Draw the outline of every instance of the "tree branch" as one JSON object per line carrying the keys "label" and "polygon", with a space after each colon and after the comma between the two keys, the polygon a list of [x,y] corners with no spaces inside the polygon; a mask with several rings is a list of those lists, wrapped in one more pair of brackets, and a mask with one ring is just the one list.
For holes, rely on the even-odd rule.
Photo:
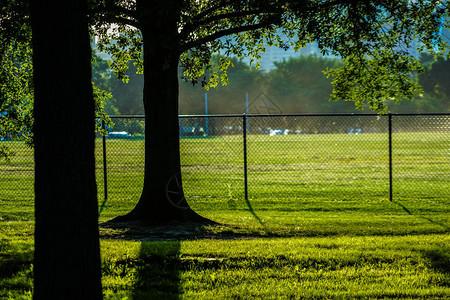
{"label": "tree branch", "polygon": [[248,11],[239,11],[233,12],[214,15],[212,16],[194,23],[193,23],[189,25],[195,28],[196,28],[203,25],[214,22],[226,19],[255,15],[262,13],[263,13],[263,11],[257,10],[250,10]]}
{"label": "tree branch", "polygon": [[[193,18],[193,22],[187,25],[180,33],[180,39],[182,40],[186,38],[199,27],[219,21],[234,18],[262,14],[271,14],[274,16],[277,14],[282,14],[283,12],[278,4],[274,7],[262,9],[256,9],[226,13],[214,15],[208,17],[209,14],[213,13],[218,9],[225,7],[228,4],[233,2],[225,0],[214,6],[200,13]],[[334,6],[344,4],[352,4],[352,0],[332,0],[313,6],[303,7],[303,5],[296,6],[295,3],[293,7],[298,13],[300,12],[305,13],[309,11],[314,11],[328,9]],[[236,31],[229,29],[222,31],[220,31],[216,34],[212,34],[209,36],[213,37],[217,35],[220,37],[230,34],[249,30],[237,30],[242,27],[236,27]],[[197,41],[187,42],[185,45],[190,48],[189,45],[199,45]],[[221,32],[232,32],[225,34],[221,34]],[[206,38],[199,39],[199,41],[206,39]],[[264,26],[268,26],[270,24],[264,24]],[[208,39],[208,42],[213,40]],[[262,28],[261,26],[256,29]]]}
{"label": "tree branch", "polygon": [[246,25],[221,30],[209,35],[198,39],[191,42],[188,42],[180,46],[180,54],[194,47],[202,45],[206,43],[211,42],[221,37],[241,32],[251,31],[268,27],[274,23],[270,21],[260,23],[256,24]]}
{"label": "tree branch", "polygon": [[101,6],[94,9],[88,9],[88,16],[103,15],[102,19],[110,23],[116,23],[124,25],[129,25],[134,27],[139,28],[139,24],[136,18],[136,11],[131,10],[120,6],[109,4],[111,5]]}
{"label": "tree branch", "polygon": [[222,8],[226,5],[232,3],[232,1],[228,0],[224,0],[226,1],[220,1],[218,4],[211,7],[201,12],[193,18],[193,23],[200,21],[203,18],[207,16],[215,11],[220,8]]}
{"label": "tree branch", "polygon": [[180,33],[180,35],[181,39],[185,38],[196,29],[202,26],[223,20],[236,18],[241,17],[245,17],[254,15],[255,16],[259,14],[265,13],[269,13],[270,12],[259,10],[248,10],[244,11],[239,11],[233,12],[214,15],[205,19],[194,22],[187,25]]}
{"label": "tree branch", "polygon": [[123,17],[118,16],[114,18],[115,21],[120,24],[127,25],[134,27],[138,29],[140,29],[140,23],[133,19],[130,19]]}

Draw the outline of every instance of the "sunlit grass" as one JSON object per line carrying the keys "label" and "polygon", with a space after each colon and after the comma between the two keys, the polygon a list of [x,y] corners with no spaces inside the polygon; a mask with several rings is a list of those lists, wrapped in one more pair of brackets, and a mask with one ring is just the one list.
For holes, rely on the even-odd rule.
{"label": "sunlit grass", "polygon": [[[388,154],[386,134],[344,135],[300,135],[284,136],[250,135],[248,141],[248,179],[249,199],[244,199],[242,136],[227,136],[181,140],[182,166],[186,197],[192,208],[202,215],[222,224],[203,229],[215,240],[184,240],[168,242],[101,240],[104,299],[258,299],[290,298],[363,299],[383,298],[438,299],[450,298],[450,237],[449,138],[443,134],[411,134],[395,133],[394,138],[394,202],[389,201]],[[31,299],[32,285],[32,261],[34,229],[33,172],[32,151],[20,143],[7,142],[17,154],[10,163],[0,162],[0,299]],[[143,180],[144,142],[140,140],[107,140],[108,198],[99,221],[105,221],[128,212],[134,207],[140,195]],[[99,203],[104,201],[101,139],[96,150]]]}
{"label": "sunlit grass", "polygon": [[[355,237],[267,239],[239,240],[208,240],[173,242],[126,242],[106,241],[102,242],[103,256],[103,272],[108,274],[103,280],[107,295],[112,296],[132,294],[137,299],[145,299],[151,295],[160,295],[166,297],[217,299],[329,298],[333,299],[376,298],[417,298],[438,299],[450,296],[448,265],[450,258],[448,244],[449,240],[448,236],[432,235],[428,236],[378,237]],[[130,292],[137,285],[139,290]]]}
{"label": "sunlit grass", "polygon": [[[142,242],[107,240],[101,241],[104,299],[160,299],[164,298],[199,299],[311,298],[345,299],[370,298],[444,299],[450,297],[450,251],[449,247],[450,239],[448,235],[419,235],[415,236],[375,237],[353,237],[341,236],[321,238],[272,238],[244,240],[208,240],[161,242]],[[31,299],[32,275],[32,242],[17,242],[8,244],[3,243],[1,249],[2,261],[0,265],[1,279],[1,299]]]}

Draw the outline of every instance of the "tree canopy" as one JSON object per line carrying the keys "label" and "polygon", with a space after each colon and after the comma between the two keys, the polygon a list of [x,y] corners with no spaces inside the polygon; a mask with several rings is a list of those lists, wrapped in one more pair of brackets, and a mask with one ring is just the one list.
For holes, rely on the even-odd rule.
{"label": "tree canopy", "polygon": [[[175,1],[181,5],[177,21],[178,27],[177,43],[173,45],[179,55],[183,69],[182,76],[194,82],[200,82],[204,85],[215,86],[219,81],[227,82],[226,72],[231,60],[223,58],[213,71],[206,75],[206,70],[212,69],[211,56],[219,51],[226,56],[250,56],[257,59],[266,46],[291,47],[298,49],[310,42],[316,41],[323,54],[333,54],[342,57],[344,63],[342,67],[329,69],[327,74],[333,78],[334,91],[332,95],[333,100],[353,101],[361,109],[366,101],[372,110],[386,112],[388,103],[411,98],[421,90],[412,73],[422,68],[414,54],[415,48],[435,53],[446,48],[439,34],[447,8],[447,2],[415,1],[305,1],[228,1]],[[128,60],[133,59],[137,65],[142,66],[142,35],[140,31],[142,24],[138,16],[143,13],[138,8],[139,1],[107,1],[98,3],[92,11],[94,33],[100,37],[100,49],[110,52],[114,60],[112,67],[119,77],[125,76]],[[159,14],[157,1],[146,13],[149,17]]]}
{"label": "tree canopy", "polygon": [[[372,109],[385,111],[387,102],[397,102],[405,98],[410,99],[421,91],[413,72],[422,68],[413,54],[415,46],[433,53],[445,49],[440,36],[440,27],[445,26],[444,18],[448,9],[447,1],[434,2],[428,1],[305,1],[271,1],[267,0],[237,1],[205,1],[174,1],[181,4],[178,26],[179,30],[177,48],[183,68],[182,76],[193,82],[199,82],[206,86],[216,86],[218,82],[227,83],[227,70],[231,62],[228,56],[242,57],[249,56],[256,60],[265,47],[274,45],[283,48],[291,47],[297,50],[311,41],[317,41],[322,52],[340,55],[345,62],[342,68],[329,68],[328,73],[333,79],[334,89],[332,100],[354,101],[360,109],[367,100]],[[28,0],[5,0],[0,9],[0,66],[0,105],[2,113],[0,120],[1,133],[32,141],[32,109],[33,105],[32,66],[30,41],[31,37]],[[134,72],[127,72],[131,62],[135,64],[138,71],[142,72],[142,42],[141,23],[138,17],[138,1],[111,0],[105,1],[91,0],[89,14],[92,34],[100,38],[99,49],[109,52],[113,59],[111,66],[120,79],[133,76]],[[109,95],[101,91],[108,88],[99,86],[96,90],[99,115],[105,118],[104,101]],[[212,56],[219,51],[225,55],[218,63],[211,63]],[[157,0],[150,11],[146,13],[150,16],[157,13]],[[120,82],[111,87],[119,94]],[[134,94],[128,98],[135,98],[140,94]]]}

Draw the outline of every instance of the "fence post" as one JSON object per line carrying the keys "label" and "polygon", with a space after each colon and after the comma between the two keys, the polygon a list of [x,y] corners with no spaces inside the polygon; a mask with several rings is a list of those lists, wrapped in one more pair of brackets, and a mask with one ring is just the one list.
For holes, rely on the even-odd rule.
{"label": "fence post", "polygon": [[[249,96],[247,91],[245,95],[246,103],[246,110],[245,112],[248,116],[249,112]],[[248,121],[249,121],[247,118],[246,129],[247,127],[246,131],[247,129],[246,133],[248,134],[249,126]]]}
{"label": "fence post", "polygon": [[392,203],[393,199],[393,180],[392,167],[393,169],[392,162],[392,115],[390,112],[388,115],[388,127],[389,147],[389,199]]}
{"label": "fence post", "polygon": [[248,191],[247,162],[247,116],[244,112],[243,117],[243,144],[244,164],[244,193],[245,201],[248,201]]}
{"label": "fence post", "polygon": [[206,136],[209,136],[209,130],[208,113],[208,95],[206,91],[205,94],[205,116],[206,114],[205,122],[206,132]]}
{"label": "fence post", "polygon": [[[104,184],[104,202],[106,202],[108,196],[107,183],[107,170],[106,151],[106,136],[104,135],[102,135],[103,151],[103,166]],[[102,121],[102,130],[105,130],[105,123],[106,122]]]}

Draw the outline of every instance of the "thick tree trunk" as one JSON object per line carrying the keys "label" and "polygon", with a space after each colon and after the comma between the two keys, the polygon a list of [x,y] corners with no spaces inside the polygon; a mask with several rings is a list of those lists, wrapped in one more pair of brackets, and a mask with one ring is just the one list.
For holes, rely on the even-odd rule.
{"label": "thick tree trunk", "polygon": [[98,222],[97,197],[95,176],[94,143],[94,103],[91,84],[90,47],[87,21],[85,17],[85,0],[55,0],[47,1],[33,0],[32,5],[33,59],[34,71],[35,105],[35,233],[34,284],[34,299],[102,299]]}
{"label": "thick tree trunk", "polygon": [[119,217],[117,221],[138,220],[148,223],[160,224],[164,222],[178,221],[185,222],[208,222],[205,218],[201,217],[190,208],[184,196],[181,179],[179,140],[178,105],[178,71],[179,53],[178,28],[177,24],[181,11],[182,0],[171,0],[154,2],[143,0],[137,2],[138,7],[137,11],[141,13],[139,18],[144,42],[144,105],[146,121],[145,130],[145,173],[143,190],[140,200],[132,212],[125,216]]}

